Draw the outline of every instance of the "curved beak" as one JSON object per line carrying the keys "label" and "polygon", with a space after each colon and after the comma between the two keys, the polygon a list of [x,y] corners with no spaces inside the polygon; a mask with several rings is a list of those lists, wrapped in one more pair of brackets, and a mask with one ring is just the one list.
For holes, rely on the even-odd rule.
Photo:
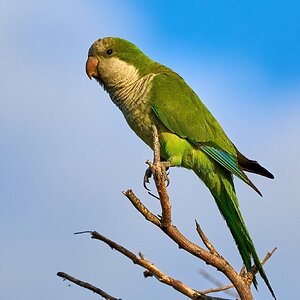
{"label": "curved beak", "polygon": [[95,79],[99,78],[99,74],[97,68],[98,64],[98,60],[95,58],[91,56],[89,56],[86,62],[86,73],[89,78],[90,79],[95,78]]}

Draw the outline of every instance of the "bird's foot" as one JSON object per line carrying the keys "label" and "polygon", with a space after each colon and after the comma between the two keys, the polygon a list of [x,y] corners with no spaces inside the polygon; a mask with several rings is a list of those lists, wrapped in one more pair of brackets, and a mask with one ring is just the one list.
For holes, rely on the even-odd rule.
{"label": "bird's foot", "polygon": [[[149,179],[154,175],[155,171],[154,169],[157,167],[148,160],[146,163],[150,166],[146,169],[143,181],[143,185],[146,190],[150,191],[150,189],[146,185],[150,183]],[[167,172],[170,166],[171,168],[171,163],[168,161],[161,161],[163,162],[159,162],[161,167],[161,177],[165,179],[166,185],[166,187],[168,187],[170,183],[170,179],[168,177],[169,173],[167,173]]]}
{"label": "bird's foot", "polygon": [[150,182],[149,180],[152,176],[152,171],[150,165],[146,170],[144,175],[143,184],[144,188],[149,191],[151,190],[147,187],[147,183],[148,185]]}
{"label": "bird's foot", "polygon": [[168,187],[170,183],[170,181],[169,176],[168,178],[169,173],[168,171],[171,166],[170,162],[166,161],[164,162],[162,162],[163,169],[162,167],[162,170],[164,179],[165,177],[166,187]]}

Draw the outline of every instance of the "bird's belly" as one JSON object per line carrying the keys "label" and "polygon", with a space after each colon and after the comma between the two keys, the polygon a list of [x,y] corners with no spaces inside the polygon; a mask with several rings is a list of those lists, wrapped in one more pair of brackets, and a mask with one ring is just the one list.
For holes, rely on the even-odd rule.
{"label": "bird's belly", "polygon": [[161,155],[165,160],[169,160],[173,165],[181,165],[182,157],[188,153],[186,152],[194,148],[192,146],[187,140],[181,138],[177,135],[169,131],[157,118],[150,107],[145,107],[147,108],[131,110],[131,112],[127,114],[123,112],[126,120],[131,129],[153,150],[153,146],[152,125],[156,126],[159,135],[159,139],[161,147]]}
{"label": "bird's belly", "polygon": [[[193,145],[188,141],[171,132],[164,127],[160,129],[159,136],[161,148],[161,156],[170,161],[173,166],[182,166],[182,165],[184,158],[189,156],[190,154],[194,149]],[[184,166],[188,168],[190,167]]]}
{"label": "bird's belly", "polygon": [[157,118],[150,108],[142,113],[140,110],[131,111],[127,116],[124,112],[125,119],[133,131],[153,150],[152,126],[154,125],[157,127],[159,136],[161,156],[166,160],[170,161],[172,166],[181,166],[185,168],[197,170],[198,177],[206,170],[209,174],[215,165],[207,155],[197,148],[187,140],[178,136],[167,129]]}

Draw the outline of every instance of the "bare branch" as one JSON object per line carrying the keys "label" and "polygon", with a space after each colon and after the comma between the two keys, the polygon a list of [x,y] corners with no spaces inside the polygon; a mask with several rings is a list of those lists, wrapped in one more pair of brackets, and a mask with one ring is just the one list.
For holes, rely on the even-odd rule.
{"label": "bare branch", "polygon": [[232,291],[232,292],[227,291],[235,286],[231,285],[233,284],[229,284],[229,285],[218,287],[220,288],[214,288],[208,289],[204,291],[201,292],[204,294],[220,292],[226,292],[232,296],[237,297],[238,295],[238,294]]}
{"label": "bare branch", "polygon": [[198,222],[195,220],[196,225],[196,229],[200,237],[204,244],[210,252],[210,253],[215,255],[220,256],[219,254],[212,244],[208,239],[206,235],[205,235]]}
{"label": "bare branch", "polygon": [[117,298],[116,298],[108,294],[99,288],[92,285],[86,282],[82,281],[63,272],[58,272],[57,275],[65,280],[67,280],[76,284],[77,285],[90,290],[95,293],[107,300],[122,300]]}
{"label": "bare branch", "polygon": [[172,225],[167,227],[163,227],[159,219],[145,207],[139,199],[132,190],[129,190],[123,194],[126,196],[134,206],[146,219],[160,228],[182,249],[199,258],[204,261],[208,264],[215,267],[220,271],[232,282],[239,293],[241,299],[253,299],[252,297],[250,288],[243,279],[223,257],[215,255],[195,244],[189,240],[178,230],[176,226]]}
{"label": "bare branch", "polygon": [[149,221],[155,225],[159,227],[161,227],[161,223],[160,219],[151,212],[136,196],[132,190],[127,190],[127,191],[122,193],[130,200],[133,205],[145,218],[145,219]]}
{"label": "bare branch", "polygon": [[[180,292],[188,297],[192,299],[203,300],[225,300],[225,299],[206,296],[201,294],[197,290],[192,289],[182,282],[167,275],[160,270],[152,263],[145,258],[143,254],[139,253],[139,257],[124,247],[111,240],[107,238],[101,234],[95,231],[91,232],[91,233],[91,238],[99,240],[105,243],[112,248],[116,250],[132,260],[133,263],[141,266],[147,270],[146,275],[148,277],[150,273],[157,278],[161,282],[173,287],[176,290]],[[145,277],[145,271],[144,274]]]}
{"label": "bare branch", "polygon": [[171,225],[171,206],[166,188],[165,183],[167,179],[166,170],[165,166],[161,163],[160,158],[160,146],[157,128],[154,126],[152,126],[153,143],[154,151],[154,158],[153,165],[150,161],[148,163],[151,170],[154,175],[154,179],[156,187],[160,200],[162,211],[162,216],[161,221],[162,227],[167,227]]}
{"label": "bare branch", "polygon": [[216,288],[206,289],[208,290],[201,291],[203,294],[214,293],[223,291],[229,295],[234,297],[237,298],[238,296],[239,295],[235,292],[237,291],[228,291],[235,286],[232,285],[232,284],[225,285],[219,280],[206,271],[202,269],[199,271],[203,277],[216,286]]}
{"label": "bare branch", "polygon": [[[271,257],[277,249],[277,247],[275,247],[272,251],[268,252],[265,257],[262,261],[261,264],[264,265]],[[254,274],[258,273],[258,270],[256,266],[255,265],[252,267],[252,271]]]}
{"label": "bare branch", "polygon": [[[233,284],[224,285],[219,281],[204,270],[200,270],[201,274],[208,280],[218,286],[218,287],[205,290],[200,292],[204,294],[226,291],[230,289],[235,287],[234,286]],[[262,261],[261,264],[264,265],[270,258],[277,249],[276,246],[272,251],[267,253],[265,257]],[[240,272],[240,276],[243,277],[245,277],[247,273],[245,272],[245,268],[243,267]],[[254,274],[258,273],[258,269],[254,265],[252,268],[253,275]],[[237,295],[234,292],[230,293],[229,292],[227,293],[233,296]],[[252,279],[253,281],[253,277],[252,275]]]}
{"label": "bare branch", "polygon": [[160,163],[160,146],[158,132],[156,126],[152,126],[152,135],[153,141],[154,157],[154,164],[159,163]]}

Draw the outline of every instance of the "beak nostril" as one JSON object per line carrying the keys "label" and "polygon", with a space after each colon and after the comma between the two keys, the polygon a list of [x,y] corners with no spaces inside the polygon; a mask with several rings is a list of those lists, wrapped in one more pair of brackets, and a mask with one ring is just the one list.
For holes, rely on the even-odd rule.
{"label": "beak nostril", "polygon": [[95,78],[99,78],[99,74],[97,68],[98,64],[98,60],[95,58],[91,56],[89,56],[86,63],[86,73],[87,75],[90,79]]}

